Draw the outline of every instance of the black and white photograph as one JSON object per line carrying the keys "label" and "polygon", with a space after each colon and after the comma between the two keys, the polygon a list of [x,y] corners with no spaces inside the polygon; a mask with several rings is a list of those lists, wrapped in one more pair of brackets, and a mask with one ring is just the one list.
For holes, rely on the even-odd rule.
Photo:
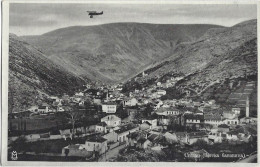
{"label": "black and white photograph", "polygon": [[85,2],[58,1],[20,2],[8,0],[2,5],[8,5],[8,9],[4,16],[9,22],[3,22],[6,50],[2,57],[8,70],[2,70],[6,77],[2,82],[7,83],[6,92],[2,121],[4,144],[2,154],[6,154],[6,162],[62,162],[112,162],[141,162],[148,162],[195,163],[209,162],[236,163],[257,163],[258,137],[257,133],[258,119],[258,85],[257,2],[243,3],[196,3],[172,3],[164,1],[151,3],[149,1]]}

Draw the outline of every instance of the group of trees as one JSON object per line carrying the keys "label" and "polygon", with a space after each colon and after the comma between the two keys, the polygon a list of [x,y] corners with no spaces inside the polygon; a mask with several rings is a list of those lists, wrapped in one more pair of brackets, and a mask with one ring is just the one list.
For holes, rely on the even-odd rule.
{"label": "group of trees", "polygon": [[167,130],[176,131],[184,131],[185,129],[185,127],[180,124],[180,118],[175,116],[168,116],[169,120],[169,123],[167,128],[169,129]]}
{"label": "group of trees", "polygon": [[163,95],[161,98],[161,100],[177,99],[183,98],[185,94],[180,91],[180,90],[175,87],[170,87],[166,89],[166,95]]}
{"label": "group of trees", "polygon": [[138,120],[142,118],[146,118],[152,116],[153,106],[151,104],[147,104],[144,108],[143,110],[139,110],[137,109],[134,116],[135,120]]}

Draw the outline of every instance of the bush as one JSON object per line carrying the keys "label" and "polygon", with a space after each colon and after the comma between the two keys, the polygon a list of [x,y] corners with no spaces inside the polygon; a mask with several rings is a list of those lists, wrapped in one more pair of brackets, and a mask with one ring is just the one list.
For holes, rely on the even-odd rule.
{"label": "bush", "polygon": [[11,144],[11,148],[16,151],[19,152],[25,151],[28,147],[27,146],[27,142],[26,144],[27,140],[25,136],[21,136],[19,137]]}
{"label": "bush", "polygon": [[193,142],[193,146],[198,147],[200,149],[204,149],[208,147],[208,144],[205,140],[199,139],[194,143]]}

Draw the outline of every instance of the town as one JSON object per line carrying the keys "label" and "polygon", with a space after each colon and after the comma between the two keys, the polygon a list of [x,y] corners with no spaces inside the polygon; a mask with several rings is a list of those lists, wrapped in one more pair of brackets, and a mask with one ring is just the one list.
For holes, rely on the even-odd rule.
{"label": "town", "polygon": [[[240,105],[226,105],[218,104],[214,99],[200,100],[194,100],[189,89],[182,90],[184,96],[173,98],[166,95],[177,94],[175,84],[184,78],[179,76],[168,78],[165,83],[159,82],[141,88],[128,91],[123,84],[109,85],[103,85],[87,84],[73,95],[50,96],[45,94],[38,98],[40,105],[31,106],[27,110],[10,113],[8,117],[8,149],[10,154],[14,151],[18,153],[18,160],[41,160],[66,161],[109,161],[113,162],[124,161],[145,161],[204,162],[236,162],[252,156],[256,156],[257,142],[257,117],[250,115],[250,93],[256,89],[256,82],[246,82],[240,101]],[[143,73],[140,78],[145,77],[149,74]]]}

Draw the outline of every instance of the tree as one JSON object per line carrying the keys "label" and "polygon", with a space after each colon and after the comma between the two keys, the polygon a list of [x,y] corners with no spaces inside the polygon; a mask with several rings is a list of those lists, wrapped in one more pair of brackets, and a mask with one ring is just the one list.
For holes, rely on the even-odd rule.
{"label": "tree", "polygon": [[128,112],[124,109],[122,104],[120,104],[120,105],[117,109],[116,114],[122,119],[126,118],[127,116],[128,118]]}
{"label": "tree", "polygon": [[192,145],[198,147],[199,149],[203,149],[207,148],[208,145],[206,141],[202,139],[199,139]]}
{"label": "tree", "polygon": [[168,116],[169,121],[168,128],[171,130],[177,130],[177,124],[178,126],[177,121],[176,119],[178,119],[174,116]]}
{"label": "tree", "polygon": [[66,157],[67,157],[69,153],[69,149],[65,149],[65,153]]}
{"label": "tree", "polygon": [[11,145],[11,146],[13,150],[18,152],[25,151],[27,147],[26,144],[27,140],[25,136],[21,136],[17,138]]}
{"label": "tree", "polygon": [[143,113],[145,117],[150,116],[152,111],[153,111],[153,106],[152,108],[151,104],[148,104],[145,108],[143,112]]}
{"label": "tree", "polygon": [[79,112],[72,111],[68,111],[67,113],[69,117],[69,119],[72,125],[72,138],[74,138],[75,132],[75,122],[79,120],[80,116]]}

